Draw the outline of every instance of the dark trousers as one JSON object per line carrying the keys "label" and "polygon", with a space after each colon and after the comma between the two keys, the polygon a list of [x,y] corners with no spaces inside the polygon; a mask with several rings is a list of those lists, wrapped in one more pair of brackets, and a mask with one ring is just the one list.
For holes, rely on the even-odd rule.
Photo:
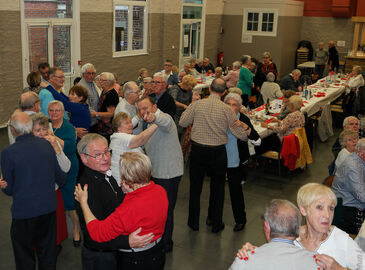
{"label": "dark trousers", "polygon": [[242,105],[246,107],[247,107],[247,105],[249,101],[249,96],[247,95],[241,95],[242,101]]}
{"label": "dark trousers", "polygon": [[243,175],[244,171],[242,166],[239,166],[235,168],[229,168],[228,167],[227,172],[229,187],[232,209],[234,217],[236,223],[246,224],[246,218],[245,205],[241,182],[242,180]]}
{"label": "dark trousers", "polygon": [[[120,270],[163,270],[165,263],[165,252],[163,248],[163,244],[161,240],[157,245],[145,251],[139,252],[117,252],[118,268]],[[104,269],[109,269],[105,267]]]}
{"label": "dark trousers", "polygon": [[188,225],[194,228],[199,228],[200,204],[200,199],[205,173],[209,173],[211,177],[209,206],[208,215],[212,223],[213,230],[220,227],[222,224],[223,206],[224,200],[225,176],[227,165],[226,149],[224,145],[215,147],[207,147],[199,145],[193,142],[192,145],[190,157],[190,187],[189,212]]}
{"label": "dark trousers", "polygon": [[316,63],[315,67],[315,71],[318,75],[320,77],[318,77],[319,79],[323,78],[323,74],[325,67],[325,65],[317,65]]}
{"label": "dark trousers", "polygon": [[116,255],[116,251],[112,252],[107,252],[95,251],[87,248],[83,246],[82,249],[82,269],[85,270],[102,270],[106,269],[115,270],[117,269]]}
{"label": "dark trousers", "polygon": [[161,179],[152,177],[152,180],[157,184],[161,186],[166,190],[168,198],[169,203],[168,207],[168,211],[166,223],[165,230],[163,237],[163,242],[167,251],[171,250],[173,245],[172,236],[174,224],[174,210],[176,203],[178,191],[179,184],[181,179],[181,176],[169,179]]}
{"label": "dark trousers", "polygon": [[359,208],[343,206],[343,216],[344,226],[343,230],[349,234],[357,235],[361,227],[361,226],[365,219],[365,210],[357,209]]}
{"label": "dark trousers", "polygon": [[27,219],[13,219],[10,232],[14,253],[16,268],[17,270],[30,269],[35,270],[36,261],[35,256],[37,256],[38,269],[41,270],[47,269],[54,270],[56,267],[56,233],[57,229],[56,220],[56,212],[54,212],[36,217]]}

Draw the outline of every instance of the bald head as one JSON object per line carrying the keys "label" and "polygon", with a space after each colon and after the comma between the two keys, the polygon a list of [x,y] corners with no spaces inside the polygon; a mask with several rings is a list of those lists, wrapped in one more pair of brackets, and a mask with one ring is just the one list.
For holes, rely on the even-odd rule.
{"label": "bald head", "polygon": [[19,108],[23,111],[30,111],[39,112],[40,110],[40,99],[38,95],[35,92],[29,91],[22,94],[21,95],[19,101]]}
{"label": "bald head", "polygon": [[213,80],[211,86],[210,85],[210,90],[219,94],[223,94],[226,89],[226,84],[224,80],[220,78],[218,78]]}
{"label": "bald head", "polygon": [[16,110],[12,115],[10,119],[10,123],[12,134],[13,132],[14,137],[18,137],[18,136],[32,133],[32,121],[28,114],[25,113],[18,110]]}
{"label": "bald head", "polygon": [[330,48],[335,46],[335,42],[333,41],[329,41],[328,44],[329,49]]}

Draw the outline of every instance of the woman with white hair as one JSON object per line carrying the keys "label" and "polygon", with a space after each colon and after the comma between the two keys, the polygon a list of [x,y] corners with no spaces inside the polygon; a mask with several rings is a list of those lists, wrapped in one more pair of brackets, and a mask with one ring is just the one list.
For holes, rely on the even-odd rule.
{"label": "woman with white hair", "polygon": [[263,99],[263,103],[266,103],[268,99],[269,101],[270,102],[278,98],[282,97],[283,95],[282,91],[280,90],[280,86],[275,81],[275,75],[271,72],[269,72],[266,76],[266,80],[263,84],[260,91],[261,94]]}
{"label": "woman with white hair", "polygon": [[234,61],[232,65],[232,69],[227,75],[223,77],[226,83],[227,88],[231,88],[236,87],[239,79],[239,76],[241,65],[239,61]]}
{"label": "woman with white hair", "polygon": [[[250,156],[248,146],[248,142],[239,140],[228,130],[228,143],[226,144],[227,158],[227,172],[232,209],[235,221],[234,232],[240,231],[245,227],[246,221],[246,216],[244,199],[241,182],[245,173],[245,167]],[[251,123],[249,118],[240,112],[240,109],[242,105],[242,100],[239,94],[234,93],[230,93],[225,97],[224,102],[231,107],[239,119],[234,125],[242,125],[245,129],[249,140],[255,145],[260,145],[261,139]]]}
{"label": "woman with white hair", "polygon": [[361,73],[362,70],[361,67],[362,66],[354,65],[352,71],[349,75],[349,77],[345,84],[347,94],[350,93],[351,90],[355,92],[357,94],[359,87],[364,86],[364,79]]}
{"label": "woman with white hair", "polygon": [[272,126],[270,126],[266,123],[262,123],[261,126],[270,129],[279,134],[280,138],[282,138],[289,135],[294,132],[297,128],[301,128],[304,127],[305,121],[304,115],[302,114],[300,110],[302,106],[302,99],[299,97],[295,95],[296,96],[291,96],[289,99],[289,108],[290,112],[282,121],[278,120],[279,125],[278,127]]}
{"label": "woman with white hair", "polygon": [[239,73],[239,80],[237,86],[239,88],[242,90],[242,104],[246,107],[248,103],[249,99],[248,101],[249,96],[251,96],[251,90],[253,86],[253,76],[249,69],[249,67],[251,63],[251,56],[247,55],[244,55],[241,59],[242,66]]}
{"label": "woman with white hair", "polygon": [[354,152],[355,152],[356,145],[358,141],[358,134],[356,131],[350,130],[344,130],[340,133],[339,138],[339,142],[342,148],[342,149],[339,153],[336,159],[335,164],[336,170],[341,165],[348,155],[349,155]]}

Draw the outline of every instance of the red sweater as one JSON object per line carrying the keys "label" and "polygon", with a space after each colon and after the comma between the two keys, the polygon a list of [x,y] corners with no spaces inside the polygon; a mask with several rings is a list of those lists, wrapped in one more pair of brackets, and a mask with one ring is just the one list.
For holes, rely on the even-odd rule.
{"label": "red sweater", "polygon": [[168,202],[166,191],[160,186],[151,181],[149,185],[140,188],[126,195],[121,205],[109,216],[104,220],[94,220],[88,223],[87,226],[88,231],[92,239],[97,242],[105,242],[115,238],[122,234],[127,235],[135,231],[140,227],[142,228],[140,235],[144,235],[152,232],[155,236],[151,242],[155,241],[163,235],[167,218]]}

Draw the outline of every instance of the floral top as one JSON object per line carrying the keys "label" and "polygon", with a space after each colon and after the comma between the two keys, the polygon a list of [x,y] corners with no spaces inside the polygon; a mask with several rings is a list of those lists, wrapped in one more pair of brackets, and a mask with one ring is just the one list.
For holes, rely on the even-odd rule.
{"label": "floral top", "polygon": [[296,112],[289,113],[281,122],[279,126],[273,128],[274,132],[279,133],[280,133],[280,137],[282,138],[289,135],[294,132],[297,128],[301,128],[304,127],[305,121],[304,115],[299,111],[294,111]]}

